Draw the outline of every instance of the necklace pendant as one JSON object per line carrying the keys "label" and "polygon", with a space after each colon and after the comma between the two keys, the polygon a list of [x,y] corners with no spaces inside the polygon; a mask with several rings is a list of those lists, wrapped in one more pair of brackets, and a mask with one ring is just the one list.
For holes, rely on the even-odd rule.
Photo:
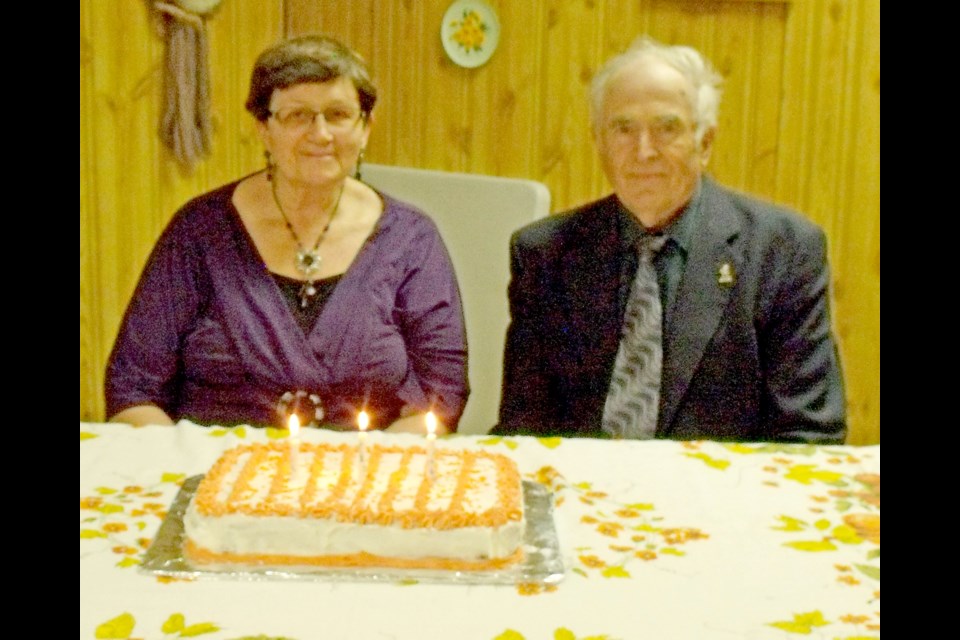
{"label": "necklace pendant", "polygon": [[300,249],[296,255],[296,267],[304,276],[309,277],[318,272],[320,268],[321,258],[320,254],[315,250],[308,250]]}
{"label": "necklace pendant", "polygon": [[308,281],[303,284],[300,290],[300,294],[299,295],[301,303],[301,308],[305,309],[314,296],[318,292],[312,281]]}

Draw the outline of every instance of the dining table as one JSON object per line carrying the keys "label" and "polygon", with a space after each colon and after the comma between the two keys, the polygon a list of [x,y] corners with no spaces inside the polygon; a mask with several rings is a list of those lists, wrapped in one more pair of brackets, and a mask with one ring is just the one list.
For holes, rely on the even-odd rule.
{"label": "dining table", "polygon": [[[555,555],[551,571],[531,577],[522,571],[487,582],[482,575],[438,580],[414,572],[358,575],[319,572],[298,576],[152,570],[150,563],[189,483],[203,474],[230,447],[290,438],[287,429],[205,426],[182,421],[174,426],[133,426],[109,423],[80,422],[80,638],[139,640],[199,637],[209,640],[435,639],[522,640],[650,639],[655,640],[862,640],[880,637],[880,447],[794,443],[592,439],[453,434],[437,438],[435,448],[477,448],[506,455],[516,462],[523,480],[548,500],[535,519],[551,532]],[[360,434],[305,427],[297,436],[304,442],[353,443]],[[417,444],[423,436],[369,432],[370,444]]]}

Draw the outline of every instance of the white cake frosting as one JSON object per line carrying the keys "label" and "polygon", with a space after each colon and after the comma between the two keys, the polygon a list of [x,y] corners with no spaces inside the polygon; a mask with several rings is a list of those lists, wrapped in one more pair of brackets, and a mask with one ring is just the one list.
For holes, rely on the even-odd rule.
{"label": "white cake frosting", "polygon": [[462,570],[497,568],[520,560],[525,527],[521,479],[515,463],[504,455],[480,450],[437,448],[431,458],[422,446],[370,446],[362,460],[356,445],[298,444],[296,450],[287,441],[245,445],[226,451],[202,481],[184,516],[186,557],[199,564],[285,566],[376,566]]}

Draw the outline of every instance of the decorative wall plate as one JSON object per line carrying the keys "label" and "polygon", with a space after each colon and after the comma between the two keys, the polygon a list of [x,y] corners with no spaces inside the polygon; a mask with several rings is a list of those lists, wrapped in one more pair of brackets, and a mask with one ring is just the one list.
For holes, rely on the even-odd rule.
{"label": "decorative wall plate", "polygon": [[457,0],[451,4],[444,15],[441,27],[441,38],[444,49],[452,61],[458,65],[467,68],[474,68],[482,65],[488,61],[498,46],[500,27],[496,13],[487,3],[480,0]]}

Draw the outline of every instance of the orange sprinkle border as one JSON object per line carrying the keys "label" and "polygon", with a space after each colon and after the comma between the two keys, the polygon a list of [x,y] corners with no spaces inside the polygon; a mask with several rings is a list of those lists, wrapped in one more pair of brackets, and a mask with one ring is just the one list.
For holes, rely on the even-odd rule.
{"label": "orange sprinkle border", "polygon": [[184,544],[183,549],[185,558],[198,565],[223,564],[241,567],[260,566],[354,568],[431,569],[449,571],[484,571],[502,569],[520,562],[525,558],[522,546],[512,555],[504,558],[473,561],[432,557],[414,559],[385,557],[363,552],[354,554],[321,556],[300,556],[276,554],[252,554],[218,553],[198,546],[188,540]]}

